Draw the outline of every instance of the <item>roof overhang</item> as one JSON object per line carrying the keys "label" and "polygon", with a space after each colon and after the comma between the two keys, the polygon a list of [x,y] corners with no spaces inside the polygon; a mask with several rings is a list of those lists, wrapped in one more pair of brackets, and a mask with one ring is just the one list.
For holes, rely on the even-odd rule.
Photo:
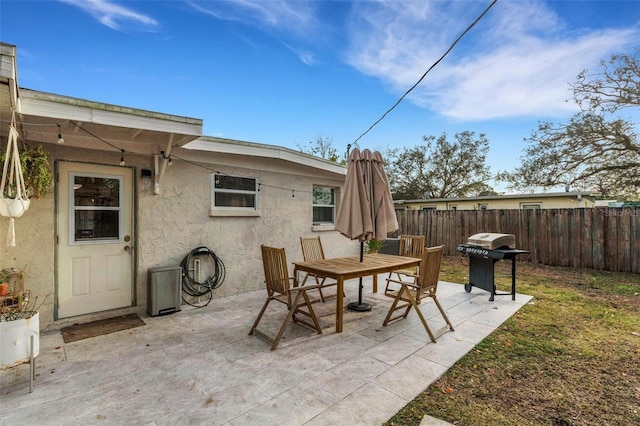
{"label": "roof overhang", "polygon": [[204,151],[221,154],[256,157],[265,159],[280,160],[343,176],[346,176],[347,169],[346,166],[304,153],[287,148],[279,146],[241,141],[222,138],[202,136],[182,148],[188,149]]}

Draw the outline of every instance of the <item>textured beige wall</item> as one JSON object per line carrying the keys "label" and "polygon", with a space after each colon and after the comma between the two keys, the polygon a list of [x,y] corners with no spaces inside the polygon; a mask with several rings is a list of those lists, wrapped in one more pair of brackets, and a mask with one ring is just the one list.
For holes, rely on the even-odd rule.
{"label": "textured beige wall", "polygon": [[[313,234],[311,192],[313,184],[340,186],[344,179],[328,173],[311,171],[307,168],[280,161],[196,153],[181,149],[179,157],[207,161],[206,169],[193,164],[175,159],[165,174],[160,195],[153,195],[153,186],[140,179],[140,169],[153,169],[153,156],[129,154],[125,156],[127,167],[134,167],[136,176],[136,215],[137,239],[135,243],[136,265],[136,306],[120,311],[146,313],[147,287],[147,271],[150,267],[176,265],[193,249],[205,245],[223,260],[226,269],[226,278],[222,286],[214,291],[214,298],[231,295],[263,288],[260,243],[286,248],[289,262],[302,259],[299,236]],[[48,295],[46,302],[40,309],[41,328],[56,328],[75,322],[110,316],[113,312],[58,321],[54,321],[55,273],[55,204],[53,187],[49,194],[42,199],[32,201],[30,209],[20,218],[16,219],[16,233],[17,247],[6,247],[3,243],[0,252],[0,267],[15,267],[25,271],[25,286],[41,299]],[[259,197],[261,215],[257,217],[210,217],[210,175],[213,170],[228,174],[258,178],[262,185]],[[56,160],[91,162],[110,165],[118,165],[120,152],[99,152],[49,144],[46,148],[52,155],[52,164]],[[348,240],[335,231],[320,232],[327,258],[358,254],[359,244]],[[0,241],[5,241],[9,220],[0,217]],[[294,198],[290,189],[296,190]]]}
{"label": "textured beige wall", "polygon": [[6,241],[9,224],[9,218],[0,217],[0,268],[16,268],[25,272],[24,283],[26,289],[30,289],[32,293],[32,300],[39,305],[42,301],[46,302],[40,307],[40,317],[45,319],[45,325],[41,319],[41,327],[45,327],[47,319],[53,320],[54,280],[54,200],[52,191],[46,197],[31,201],[29,209],[19,218],[15,218],[15,227],[16,247],[7,247]]}
{"label": "textured beige wall", "polygon": [[[302,256],[299,241],[299,236],[311,234],[312,216],[311,188],[315,184],[340,185],[340,181],[314,178],[286,173],[286,168],[280,167],[281,172],[261,171],[256,169],[269,167],[273,161],[262,161],[253,169],[215,165],[215,170],[232,175],[255,177],[262,183],[259,199],[260,217],[209,217],[211,171],[180,161],[174,161],[174,165],[167,169],[160,196],[155,196],[143,189],[139,195],[139,229],[138,254],[141,268],[139,278],[149,267],[178,264],[189,251],[199,246],[207,246],[224,262],[227,274],[224,284],[214,292],[216,297],[230,295],[262,288],[262,272],[260,244],[285,247],[289,261],[300,260]],[[327,252],[334,256],[353,254],[356,245],[333,231],[320,233]],[[295,188],[295,198],[290,190],[281,188]]]}

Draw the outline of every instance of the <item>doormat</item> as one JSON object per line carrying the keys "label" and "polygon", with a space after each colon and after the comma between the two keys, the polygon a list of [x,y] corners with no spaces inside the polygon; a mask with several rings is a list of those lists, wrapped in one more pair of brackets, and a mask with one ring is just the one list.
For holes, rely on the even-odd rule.
{"label": "doormat", "polygon": [[105,335],[111,333],[141,326],[147,325],[136,313],[122,316],[100,320],[82,324],[77,324],[63,328],[61,330],[64,342],[69,343],[101,335]]}

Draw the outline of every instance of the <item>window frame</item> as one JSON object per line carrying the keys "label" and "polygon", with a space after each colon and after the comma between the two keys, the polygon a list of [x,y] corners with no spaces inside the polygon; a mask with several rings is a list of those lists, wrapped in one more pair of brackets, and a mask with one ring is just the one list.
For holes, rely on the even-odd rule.
{"label": "window frame", "polygon": [[[260,206],[259,193],[260,183],[258,177],[232,175],[221,173],[211,173],[210,178],[210,207],[209,216],[260,216]],[[252,195],[254,198],[254,206],[250,207],[228,206],[216,205],[216,194],[235,194]],[[248,190],[221,188],[216,187],[216,182],[220,176],[242,179],[249,179],[254,181],[255,185],[255,190]]]}
{"label": "window frame", "polygon": [[[312,194],[311,198],[312,204],[312,227],[334,227],[336,222],[337,212],[338,188],[326,185],[314,184],[312,187]],[[328,189],[332,191],[333,204],[319,204],[315,203],[315,189],[318,188]],[[316,207],[320,208],[325,208],[332,207],[332,222],[319,221],[317,222],[313,219],[314,215],[313,214]]]}
{"label": "window frame", "polygon": [[[68,219],[69,226],[68,231],[68,240],[70,246],[85,245],[113,244],[124,242],[124,210],[125,206],[124,189],[125,181],[124,176],[107,174],[73,171],[69,172],[68,183],[68,204],[69,206]],[[110,179],[118,182],[118,206],[99,206],[81,205],[79,206],[75,204],[75,177],[81,177],[105,179]],[[113,211],[118,213],[118,237],[110,237],[86,239],[77,239],[77,230],[76,213],[84,211]]]}
{"label": "window frame", "polygon": [[527,210],[541,210],[542,208],[542,203],[540,202],[524,202],[520,203],[520,209]]}

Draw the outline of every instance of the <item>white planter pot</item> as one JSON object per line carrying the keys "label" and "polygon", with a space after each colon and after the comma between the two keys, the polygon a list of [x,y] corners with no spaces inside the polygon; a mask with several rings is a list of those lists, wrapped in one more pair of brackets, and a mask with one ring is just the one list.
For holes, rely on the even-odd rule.
{"label": "white planter pot", "polygon": [[10,217],[17,218],[21,217],[26,210],[28,210],[30,204],[30,200],[15,199],[7,198],[0,198],[0,214],[5,217]]}
{"label": "white planter pot", "polygon": [[2,369],[27,362],[30,360],[31,349],[30,344],[30,336],[34,334],[34,357],[39,356],[39,313],[36,313],[28,319],[20,319],[13,321],[6,321],[0,322],[0,369]]}

